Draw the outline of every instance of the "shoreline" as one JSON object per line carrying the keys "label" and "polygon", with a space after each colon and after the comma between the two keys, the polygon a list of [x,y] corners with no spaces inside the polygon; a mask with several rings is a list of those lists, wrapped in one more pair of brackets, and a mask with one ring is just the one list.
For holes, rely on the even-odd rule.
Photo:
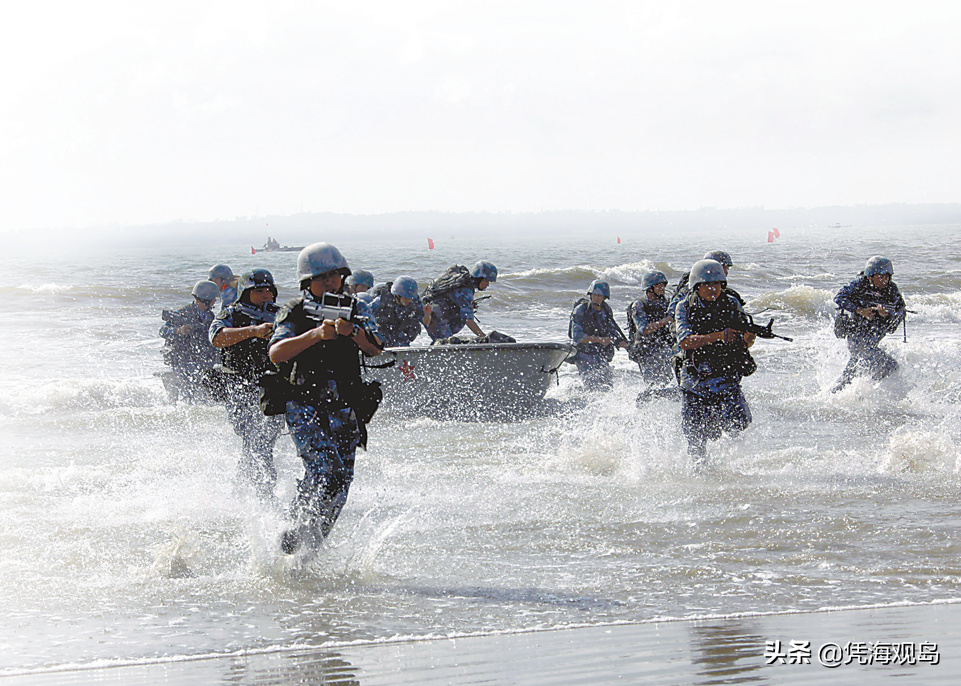
{"label": "shoreline", "polygon": [[[52,668],[0,676],[0,684],[43,686],[55,684],[150,684],[240,683],[261,685],[295,683],[409,684],[476,683],[547,684],[616,683],[675,684],[719,683],[718,679],[772,683],[861,683],[865,676],[908,677],[925,684],[954,683],[961,664],[961,599],[924,604],[902,604],[749,614],[498,633],[449,638],[409,639],[309,648],[269,649],[225,655],[188,656],[111,666]],[[837,644],[847,664],[825,667],[819,653],[825,644]],[[854,643],[855,657],[845,648]],[[791,650],[792,641],[801,645]]]}

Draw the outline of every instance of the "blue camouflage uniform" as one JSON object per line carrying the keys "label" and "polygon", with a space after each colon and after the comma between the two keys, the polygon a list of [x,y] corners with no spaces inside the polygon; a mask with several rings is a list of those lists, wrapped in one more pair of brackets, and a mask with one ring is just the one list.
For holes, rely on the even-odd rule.
{"label": "blue camouflage uniform", "polygon": [[656,295],[652,298],[646,293],[630,305],[628,309],[630,340],[629,355],[632,360],[638,363],[642,376],[646,382],[654,384],[671,384],[673,377],[671,364],[675,347],[675,338],[668,325],[661,327],[648,334],[642,332],[650,324],[661,320],[669,314],[669,303],[665,297]]}
{"label": "blue camouflage uniform", "polygon": [[[298,453],[303,460],[305,473],[298,482],[297,493],[290,507],[290,516],[299,525],[298,536],[314,546],[327,536],[345,504],[353,477],[356,447],[366,445],[366,427],[358,418],[355,409],[361,389],[359,348],[348,336],[316,343],[289,361],[281,364],[281,370],[296,382],[297,398],[286,403],[286,422]],[[278,313],[270,345],[298,336],[319,325],[304,309],[304,298],[312,298],[308,290],[288,303]],[[365,303],[355,298],[358,324],[371,335],[380,335]]]}
{"label": "blue camouflage uniform", "polygon": [[[850,358],[834,391],[839,390],[851,382],[858,373],[869,372],[875,380],[883,379],[898,369],[898,364],[891,356],[879,347],[880,342],[887,334],[896,330],[906,316],[905,302],[897,286],[890,280],[885,288],[877,289],[869,278],[862,273],[838,292],[834,301],[850,320],[850,331],[847,336]],[[889,318],[876,315],[871,320],[857,314],[856,310],[881,304],[890,312]]]}
{"label": "blue camouflage uniform", "polygon": [[[210,343],[207,332],[214,316],[211,311],[201,312],[195,303],[191,303],[175,311],[163,310],[164,323],[160,329],[159,334],[165,341],[163,352],[164,361],[177,376],[179,389],[189,398],[192,394],[192,389],[204,394],[199,384],[204,373],[213,367],[217,359],[216,351]],[[184,324],[190,328],[186,334],[177,333],[177,329]]]}
{"label": "blue camouflage uniform", "polygon": [[424,308],[420,299],[412,299],[411,303],[406,306],[402,305],[395,295],[388,290],[374,299],[370,306],[370,311],[376,322],[379,332],[386,347],[409,346],[419,334],[424,316]]}
{"label": "blue camouflage uniform", "polygon": [[[220,350],[227,379],[225,400],[228,419],[237,435],[241,437],[243,445],[239,471],[241,477],[256,488],[261,497],[271,498],[278,478],[273,459],[274,445],[283,427],[282,416],[265,416],[260,408],[258,379],[273,366],[268,357],[268,339],[250,338]],[[241,328],[275,321],[275,313],[263,307],[237,301],[228,306],[217,315],[209,329],[209,339],[212,343],[219,332],[227,328]]]}
{"label": "blue camouflage uniform", "polygon": [[[718,342],[687,352],[680,380],[682,392],[682,429],[688,441],[690,453],[698,460],[706,459],[706,441],[719,439],[723,430],[735,436],[752,422],[751,413],[740,387],[742,377],[753,372],[753,361],[742,338],[732,343]],[[678,344],[690,335],[704,335],[742,324],[746,321],[741,305],[735,297],[722,292],[714,303],[701,299],[694,290],[686,298],[679,301],[676,311],[676,336]]]}
{"label": "blue camouflage uniform", "polygon": [[475,288],[468,286],[463,286],[447,292],[432,302],[432,315],[428,333],[432,340],[444,339],[455,335],[465,327],[468,321],[474,320],[475,303],[474,298]]}
{"label": "blue camouflage uniform", "polygon": [[[619,342],[627,342],[627,338],[615,321],[613,312],[609,304],[605,301],[596,309],[588,299],[582,299],[575,305],[570,318],[569,335],[577,347],[574,360],[583,381],[590,388],[613,386],[613,372],[609,363],[613,359],[616,347]],[[608,345],[584,342],[584,338],[589,336],[610,337],[613,341]]]}

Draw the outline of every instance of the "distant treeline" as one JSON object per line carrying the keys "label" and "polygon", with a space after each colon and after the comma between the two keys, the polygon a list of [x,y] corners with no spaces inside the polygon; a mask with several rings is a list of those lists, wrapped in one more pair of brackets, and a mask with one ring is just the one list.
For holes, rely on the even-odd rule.
{"label": "distant treeline", "polygon": [[85,241],[148,245],[221,244],[235,242],[261,248],[268,235],[287,245],[301,245],[318,240],[319,236],[347,233],[352,239],[482,235],[550,235],[601,232],[623,236],[662,231],[724,231],[729,233],[776,228],[816,228],[836,225],[858,227],[907,226],[941,224],[961,224],[961,203],[939,204],[896,204],[777,209],[754,207],[730,209],[704,208],[691,211],[594,211],[572,210],[528,213],[448,212],[402,212],[368,215],[311,212],[282,216],[243,217],[208,222],[182,221],[131,227],[91,227],[84,231],[70,231],[71,237],[85,236]]}

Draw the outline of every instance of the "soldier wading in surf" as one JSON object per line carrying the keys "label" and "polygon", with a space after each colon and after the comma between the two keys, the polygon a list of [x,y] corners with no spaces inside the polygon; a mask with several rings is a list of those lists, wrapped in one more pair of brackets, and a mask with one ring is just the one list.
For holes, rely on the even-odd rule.
{"label": "soldier wading in surf", "polygon": [[[289,512],[293,525],[282,535],[281,546],[284,553],[292,554],[302,546],[317,548],[330,531],[346,502],[354,471],[355,451],[358,446],[366,446],[366,426],[380,401],[379,385],[364,383],[361,376],[359,355],[378,356],[384,346],[365,303],[344,293],[344,278],[352,274],[347,261],[336,247],[326,243],[316,243],[305,248],[298,257],[297,276],[302,294],[286,304],[277,316],[269,348],[269,357],[281,370],[280,396],[287,401],[274,408],[263,407],[265,412],[283,411],[295,445],[304,463],[304,474]],[[329,311],[326,300],[334,300],[334,314]]]}
{"label": "soldier wading in surf", "polygon": [[863,271],[850,283],[839,291],[835,298],[835,304],[840,308],[835,321],[835,333],[838,337],[847,339],[850,357],[840,379],[832,389],[832,393],[838,392],[850,383],[856,375],[869,372],[874,380],[884,379],[898,369],[898,364],[889,354],[879,348],[879,343],[887,334],[896,330],[906,316],[905,303],[896,284],[892,281],[893,265],[889,259],[876,255],[869,259]]}
{"label": "soldier wading in surf", "polygon": [[740,387],[741,378],[752,374],[757,368],[747,348],[754,344],[755,334],[742,332],[748,321],[737,298],[725,292],[726,274],[721,263],[706,258],[695,263],[690,274],[691,293],[679,302],[676,311],[677,341],[685,356],[680,381],[682,392],[682,429],[688,441],[690,453],[697,466],[706,462],[706,444],[708,440],[717,440],[724,431],[734,436],[747,427],[753,419]]}

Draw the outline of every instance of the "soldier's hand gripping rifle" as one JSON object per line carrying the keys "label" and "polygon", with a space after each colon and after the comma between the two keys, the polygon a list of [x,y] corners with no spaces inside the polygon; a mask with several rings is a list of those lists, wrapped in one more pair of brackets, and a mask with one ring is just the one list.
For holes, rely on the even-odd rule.
{"label": "soldier's hand gripping rifle", "polygon": [[761,338],[770,339],[778,338],[789,342],[793,342],[792,338],[776,334],[772,330],[774,318],[771,318],[766,326],[762,326],[754,323],[752,315],[745,313],[747,321],[731,327],[733,329],[745,333],[751,333]]}
{"label": "soldier's hand gripping rifle", "polygon": [[363,331],[369,341],[378,348],[382,350],[384,346],[383,342],[372,333],[368,323],[371,319],[358,313],[357,300],[350,295],[327,292],[323,294],[318,301],[311,299],[305,299],[303,305],[305,314],[315,323],[315,327],[320,326],[326,319],[335,322],[339,319],[343,319],[354,324],[354,334],[359,330]]}
{"label": "soldier's hand gripping rifle", "polygon": [[328,292],[323,294],[318,301],[311,299],[305,299],[303,305],[304,311],[308,317],[319,325],[326,320],[336,321],[338,319],[344,319],[356,324],[360,323],[357,311],[356,300],[349,295],[332,293]]}
{"label": "soldier's hand gripping rifle", "polygon": [[273,323],[275,319],[276,313],[280,310],[280,306],[272,302],[267,302],[262,309],[257,308],[241,303],[237,305],[236,309],[249,317],[253,325],[259,325],[265,323]]}
{"label": "soldier's hand gripping rifle", "polygon": [[[895,304],[878,302],[874,301],[869,301],[864,305],[879,312],[879,308],[883,308],[890,313],[890,316],[897,316],[899,308]],[[918,312],[904,307],[903,310],[903,318],[899,325],[903,325],[903,339],[905,343],[907,342],[906,325],[906,314],[918,314]],[[897,325],[890,331],[896,331]]]}

